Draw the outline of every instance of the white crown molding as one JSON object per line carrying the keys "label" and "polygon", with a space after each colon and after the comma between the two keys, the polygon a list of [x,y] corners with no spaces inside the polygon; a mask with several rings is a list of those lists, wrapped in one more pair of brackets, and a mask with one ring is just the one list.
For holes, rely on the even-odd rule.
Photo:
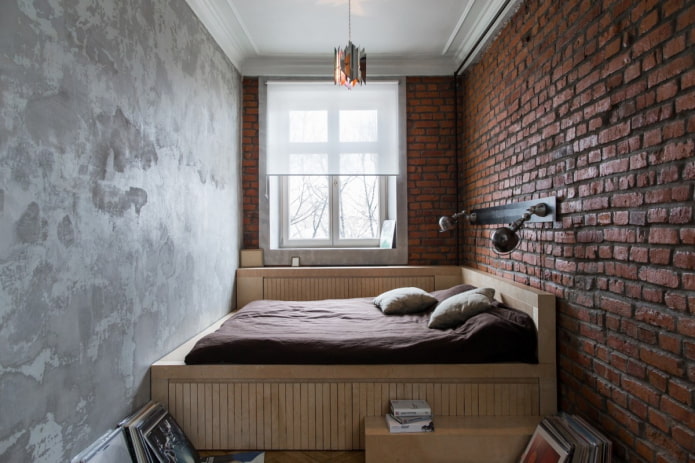
{"label": "white crown molding", "polygon": [[[324,76],[328,79],[332,79],[333,74],[332,57],[295,57],[280,56],[276,57],[257,57],[248,59],[243,62],[240,71],[244,76],[298,76],[309,77]],[[453,75],[457,65],[451,57],[371,57],[367,55],[367,80],[371,76],[422,76]]]}
{"label": "white crown molding", "polygon": [[518,8],[522,0],[492,0],[488,2],[480,2],[483,6],[481,13],[477,15],[477,19],[462,41],[457,49],[456,55],[456,59],[460,64],[461,70],[465,70],[469,66],[474,63],[480,54],[494,39],[501,26],[507,22],[510,17]]}
{"label": "white crown molding", "polygon": [[[463,70],[475,61],[488,42],[494,39],[497,31],[520,5],[521,0],[467,0],[466,6],[450,35],[442,51],[441,56],[380,56],[368,55],[368,76],[447,75],[455,73],[459,67]],[[302,56],[298,57],[282,56],[261,56],[252,40],[242,20],[230,0],[186,0],[189,6],[236,68],[245,76],[332,76],[332,56]],[[491,27],[487,27],[492,20],[496,22]],[[496,14],[502,9],[501,15]]]}
{"label": "white crown molding", "polygon": [[256,54],[255,46],[248,35],[245,27],[238,17],[237,12],[228,0],[186,0],[191,9],[207,29],[210,34],[237,69],[240,69],[240,65],[246,57]]}
{"label": "white crown molding", "polygon": [[476,0],[468,0],[464,9],[456,25],[452,31],[443,50],[442,51],[442,55],[446,55],[450,50],[455,39],[460,33],[464,23],[470,12]]}

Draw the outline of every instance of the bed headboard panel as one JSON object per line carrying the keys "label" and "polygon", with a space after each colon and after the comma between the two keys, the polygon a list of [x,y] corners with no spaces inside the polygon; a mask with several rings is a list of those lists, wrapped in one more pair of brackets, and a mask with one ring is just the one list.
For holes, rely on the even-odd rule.
{"label": "bed headboard panel", "polygon": [[496,298],[507,305],[528,313],[533,319],[537,327],[539,344],[538,351],[540,362],[555,365],[556,359],[556,302],[553,294],[514,282],[494,275],[462,266],[461,270],[463,282],[479,287],[491,287],[496,289]]}
{"label": "bed headboard panel", "polygon": [[242,268],[237,270],[237,309],[251,301],[262,299],[291,300],[316,300],[336,298],[369,297],[376,296],[385,291],[399,287],[416,286],[428,291],[448,288],[461,282],[461,274],[460,267],[450,266],[390,266],[386,267],[282,267]]}

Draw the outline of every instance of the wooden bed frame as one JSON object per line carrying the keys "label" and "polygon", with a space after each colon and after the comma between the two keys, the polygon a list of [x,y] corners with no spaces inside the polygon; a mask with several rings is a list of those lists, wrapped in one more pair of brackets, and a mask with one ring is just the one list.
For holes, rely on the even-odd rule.
{"label": "wooden bed frame", "polygon": [[283,449],[328,450],[363,449],[365,445],[364,426],[365,417],[382,415],[387,412],[390,399],[427,399],[438,416],[538,417],[557,412],[555,299],[553,295],[472,269],[452,266],[408,266],[404,267],[288,268],[242,268],[237,271],[237,308],[255,299],[308,300],[374,296],[386,290],[406,286],[417,286],[429,291],[447,288],[459,283],[496,288],[498,300],[531,314],[537,326],[539,337],[539,363],[379,365],[185,365],[184,358],[197,339],[218,327],[227,317],[222,319],[151,366],[151,397],[169,410],[198,449]]}

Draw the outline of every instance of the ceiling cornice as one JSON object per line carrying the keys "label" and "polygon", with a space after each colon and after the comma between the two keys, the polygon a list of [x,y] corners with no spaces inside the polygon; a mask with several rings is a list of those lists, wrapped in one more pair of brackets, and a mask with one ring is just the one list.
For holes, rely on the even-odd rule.
{"label": "ceiling cornice", "polygon": [[464,9],[461,15],[458,20],[456,25],[454,29],[451,33],[447,42],[443,50],[442,51],[442,55],[448,54],[455,41],[457,36],[461,33],[461,30],[465,21],[469,14],[474,4],[474,0],[468,0]]}
{"label": "ceiling cornice", "polygon": [[[440,56],[435,57],[401,56],[381,56],[368,54],[368,74],[375,76],[438,75],[450,75],[462,70],[474,62],[489,40],[493,39],[497,30],[517,8],[522,0],[469,0],[464,11],[451,34]],[[260,56],[243,22],[230,0],[186,0],[192,10],[207,29],[210,34],[241,74],[247,76],[309,76],[332,75],[332,56]],[[471,15],[478,19],[471,19]]]}
{"label": "ceiling cornice", "polygon": [[460,64],[458,72],[462,71],[475,62],[487,45],[495,39],[497,33],[516,11],[524,0],[496,0],[489,3],[481,16],[481,20],[477,22],[462,41],[456,53],[456,59]]}
{"label": "ceiling cornice", "polygon": [[237,69],[241,70],[241,66],[246,56],[256,53],[253,45],[233,6],[226,0],[186,0],[189,6],[207,29],[210,34]]}
{"label": "ceiling cornice", "polygon": [[[276,57],[258,57],[246,59],[240,70],[244,76],[326,76],[332,80],[332,56],[318,57],[296,57],[278,56]],[[368,55],[368,76],[400,76],[431,75],[449,75],[454,73],[457,65],[453,59],[446,57],[407,57],[409,58],[372,56]]]}

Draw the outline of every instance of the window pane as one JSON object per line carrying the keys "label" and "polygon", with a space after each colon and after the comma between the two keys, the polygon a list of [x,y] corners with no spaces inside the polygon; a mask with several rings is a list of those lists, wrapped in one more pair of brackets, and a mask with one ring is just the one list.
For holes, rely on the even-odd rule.
{"label": "window pane", "polygon": [[340,128],[340,142],[374,142],[378,140],[377,121],[377,110],[344,110],[339,112]]}
{"label": "window pane", "polygon": [[290,142],[297,143],[306,143],[327,142],[328,138],[328,134],[327,111],[295,111],[289,111],[289,124],[290,128],[289,135]]}
{"label": "window pane", "polygon": [[329,178],[324,176],[290,176],[288,180],[288,239],[295,240],[328,239],[330,228],[329,203]]}
{"label": "window pane", "polygon": [[339,176],[339,187],[340,212],[339,219],[339,239],[373,239],[378,237],[379,227],[379,176]]}
{"label": "window pane", "polygon": [[328,157],[326,153],[297,154],[290,154],[290,173],[295,174],[320,175],[324,174],[325,175],[328,169],[327,165],[328,161]]}
{"label": "window pane", "polygon": [[369,174],[376,173],[378,155],[375,153],[340,153],[340,172],[348,174]]}

